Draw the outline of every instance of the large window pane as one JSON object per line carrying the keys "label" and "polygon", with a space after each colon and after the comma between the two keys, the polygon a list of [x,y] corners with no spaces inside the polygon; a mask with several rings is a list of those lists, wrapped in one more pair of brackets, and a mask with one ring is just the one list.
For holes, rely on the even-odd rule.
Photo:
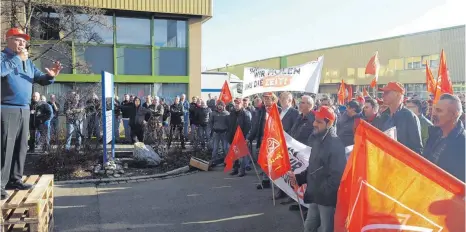
{"label": "large window pane", "polygon": [[180,83],[162,83],[162,86],[156,94],[157,96],[164,97],[167,103],[172,104],[176,96],[181,96],[179,95],[184,94],[188,95],[188,84]]}
{"label": "large window pane", "polygon": [[127,75],[151,75],[151,48],[117,48],[117,54],[118,74]]}
{"label": "large window pane", "polygon": [[157,49],[155,55],[155,65],[154,70],[156,75],[167,76],[187,76],[187,53],[186,49]]}
{"label": "large window pane", "polygon": [[133,18],[121,17],[116,17],[116,25],[117,43],[122,44],[131,44],[150,45],[150,19]]}
{"label": "large window pane", "polygon": [[76,66],[80,67],[76,69],[78,73],[90,73],[99,74],[103,71],[106,71],[112,73],[114,72],[113,53],[113,47],[107,46],[88,46],[84,47],[76,47]]}
{"label": "large window pane", "polygon": [[63,67],[60,73],[68,74],[72,74],[72,57],[71,48],[68,44],[64,43],[58,44],[51,44],[31,45],[31,58],[38,69],[45,73],[45,68],[50,68],[55,61],[60,61]]}
{"label": "large window pane", "polygon": [[109,44],[113,44],[113,16],[99,15],[90,15],[80,14],[75,16],[75,24],[78,28],[78,32],[75,36],[75,41],[82,43],[94,43]]}
{"label": "large window pane", "polygon": [[126,84],[118,83],[116,84],[117,90],[117,94],[120,98],[120,100],[124,100],[124,94],[127,94],[136,96],[142,98],[145,96],[153,94],[152,93],[151,89],[152,85],[150,84]]}
{"label": "large window pane", "polygon": [[162,47],[175,47],[182,48],[186,47],[187,29],[187,22],[185,21],[172,20],[160,19],[154,19],[154,30],[155,46]]}

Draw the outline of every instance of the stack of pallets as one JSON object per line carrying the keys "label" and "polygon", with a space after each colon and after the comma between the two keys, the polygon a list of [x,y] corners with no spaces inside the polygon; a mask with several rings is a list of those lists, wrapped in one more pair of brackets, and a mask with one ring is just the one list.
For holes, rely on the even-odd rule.
{"label": "stack of pallets", "polygon": [[53,203],[54,196],[53,192],[54,180],[54,175],[44,175],[40,176],[36,175],[25,177],[23,177],[23,182],[36,185],[32,190],[25,190],[7,191],[10,195],[9,199],[2,201],[1,204],[3,204],[1,211],[0,220],[2,223],[2,228],[4,232],[17,231],[42,232],[48,232],[53,231]]}

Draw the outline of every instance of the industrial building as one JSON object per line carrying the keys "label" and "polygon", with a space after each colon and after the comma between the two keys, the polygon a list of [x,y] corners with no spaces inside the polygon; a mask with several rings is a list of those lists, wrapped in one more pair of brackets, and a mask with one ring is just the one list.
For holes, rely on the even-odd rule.
{"label": "industrial building", "polygon": [[209,71],[229,72],[242,78],[245,67],[254,67],[278,69],[299,65],[313,60],[322,55],[325,57],[319,93],[337,94],[339,84],[342,79],[348,84],[355,85],[357,90],[361,90],[361,87],[369,87],[372,76],[365,74],[365,68],[370,58],[378,51],[380,66],[378,85],[383,85],[391,81],[397,81],[404,84],[408,94],[413,93],[421,93],[423,97],[427,97],[425,81],[425,65],[426,61],[430,64],[433,74],[437,76],[440,52],[443,48],[446,54],[450,77],[453,83],[455,91],[465,91],[465,25],[457,26],[381,39],[320,49],[260,60],[214,69]]}
{"label": "industrial building", "polygon": [[[47,56],[41,57],[34,61],[37,67],[43,70],[52,62],[51,58],[62,61],[64,68],[54,84],[46,87],[35,86],[35,90],[45,94],[63,94],[77,87],[83,87],[92,85],[101,81],[101,71],[107,71],[115,75],[115,92],[121,97],[125,92],[141,96],[150,94],[170,98],[185,93],[189,96],[196,96],[201,94],[201,53],[202,23],[212,18],[212,0],[175,0],[165,1],[143,0],[102,0],[84,1],[52,0],[58,4],[69,6],[97,8],[105,10],[105,19],[112,29],[106,29],[95,27],[93,32],[99,35],[103,40],[99,43],[88,44],[84,41],[65,41],[69,46],[66,51],[61,51],[59,45],[47,52]],[[52,11],[44,13],[42,19],[31,22],[32,27],[46,27],[45,33],[37,34],[31,33],[31,54],[40,53],[40,49],[47,49],[54,43],[53,39],[60,39],[63,31],[58,31],[61,19]],[[88,71],[81,71],[75,64],[83,61],[88,64]],[[72,63],[67,63],[60,56],[71,56]]]}

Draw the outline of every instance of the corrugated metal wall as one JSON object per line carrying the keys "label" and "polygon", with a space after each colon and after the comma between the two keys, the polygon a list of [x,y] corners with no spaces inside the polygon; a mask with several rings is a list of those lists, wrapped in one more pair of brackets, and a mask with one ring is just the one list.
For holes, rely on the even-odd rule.
{"label": "corrugated metal wall", "polygon": [[55,2],[60,4],[93,7],[98,8],[113,9],[133,11],[137,11],[154,12],[176,14],[198,15],[207,16],[212,16],[212,0],[52,0]]}
{"label": "corrugated metal wall", "polygon": [[[344,79],[348,84],[364,85],[369,84],[373,77],[364,75],[364,69],[371,56],[378,50],[381,69],[379,83],[384,84],[390,81],[398,81],[406,84],[411,83],[425,83],[425,68],[396,70],[390,68],[389,60],[401,59],[405,60],[410,57],[421,57],[439,54],[442,48],[446,51],[447,62],[452,82],[460,82],[464,83],[465,75],[465,26],[461,26],[404,36],[355,44],[323,49],[285,56],[287,67],[303,64],[315,59],[319,56],[324,55],[325,59],[323,70],[322,83],[337,83]],[[251,66],[267,68],[279,68],[280,56],[262,61],[257,61],[227,67],[229,71],[242,78],[244,67]],[[432,68],[435,77],[437,75],[437,68]],[[222,67],[219,71],[226,71]]]}

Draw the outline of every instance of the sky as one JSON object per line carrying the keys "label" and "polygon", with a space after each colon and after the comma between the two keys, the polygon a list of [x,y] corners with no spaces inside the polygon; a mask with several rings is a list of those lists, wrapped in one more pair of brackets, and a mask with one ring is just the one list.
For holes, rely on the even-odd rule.
{"label": "sky", "polygon": [[466,15],[464,11],[466,1],[462,0],[297,0],[213,0],[213,17],[202,25],[202,71],[206,70],[242,63],[316,49],[406,34],[435,29],[466,24]]}

